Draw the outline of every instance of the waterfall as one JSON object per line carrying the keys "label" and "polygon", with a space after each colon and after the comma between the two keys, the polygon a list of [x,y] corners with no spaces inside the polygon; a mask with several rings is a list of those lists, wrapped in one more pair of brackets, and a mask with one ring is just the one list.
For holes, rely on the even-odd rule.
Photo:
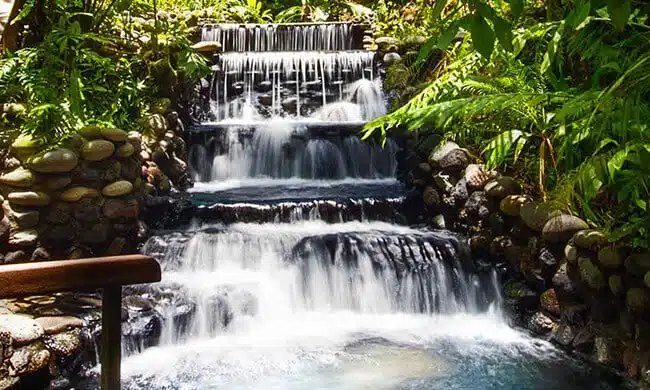
{"label": "waterfall", "polygon": [[387,112],[374,53],[362,51],[357,26],[346,24],[302,24],[294,25],[204,25],[202,39],[221,42],[224,52],[220,55],[210,89],[214,120],[188,131],[189,165],[197,182],[190,195],[197,211],[191,227],[155,232],[141,250],[159,260],[163,270],[162,282],[130,291],[154,302],[158,330],[147,344],[124,347],[127,357],[123,365],[124,389],[325,389],[350,390],[527,388],[570,389],[593,388],[593,379],[574,379],[575,363],[559,355],[552,347],[508,326],[503,316],[499,277],[492,267],[477,268],[470,257],[466,238],[448,232],[412,227],[424,214],[421,194],[414,195],[395,179],[399,146],[393,139],[384,146],[362,142],[357,135],[364,123]]}

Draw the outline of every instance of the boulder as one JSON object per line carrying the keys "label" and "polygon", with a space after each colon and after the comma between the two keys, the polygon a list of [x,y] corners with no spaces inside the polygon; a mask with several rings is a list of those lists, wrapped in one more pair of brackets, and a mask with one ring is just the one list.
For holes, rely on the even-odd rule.
{"label": "boulder", "polygon": [[464,179],[461,179],[456,185],[453,189],[452,194],[453,198],[460,204],[467,201],[469,197],[469,194],[466,182]]}
{"label": "boulder", "polygon": [[527,227],[534,231],[541,232],[548,221],[554,217],[562,214],[560,210],[555,209],[550,203],[542,203],[535,201],[524,204],[520,208],[520,216]]}
{"label": "boulder", "polygon": [[35,155],[28,160],[27,164],[29,168],[37,172],[44,173],[64,173],[72,171],[77,166],[78,160],[77,154],[70,149],[60,148],[61,149],[56,149]]}
{"label": "boulder", "polygon": [[80,152],[83,145],[85,141],[84,139],[81,135],[77,134],[70,134],[62,143],[63,147],[71,150],[75,152],[76,153]]}
{"label": "boulder", "polygon": [[495,179],[499,174],[495,171],[491,170],[487,170],[485,166],[481,164],[469,164],[465,170],[464,179],[466,180],[468,188],[474,190],[478,190],[483,189],[490,180]]}
{"label": "boulder", "polygon": [[486,218],[490,216],[489,202],[486,195],[484,191],[474,191],[469,197],[465,204],[465,208],[468,214],[477,217],[482,218]]}
{"label": "boulder", "polygon": [[9,244],[18,247],[32,247],[37,243],[38,239],[38,231],[34,229],[24,230],[20,231],[12,232],[9,237]]}
{"label": "boulder", "polygon": [[102,195],[109,197],[117,197],[129,194],[133,191],[133,185],[131,182],[124,180],[119,180],[121,181],[114,182],[106,186],[102,190]]}
{"label": "boulder", "polygon": [[12,187],[27,188],[31,187],[35,181],[33,173],[29,170],[22,167],[19,167],[10,172],[7,173],[0,176],[0,184],[4,184]]}
{"label": "boulder", "polygon": [[613,269],[621,267],[623,264],[624,258],[623,249],[616,247],[603,247],[598,253],[598,261],[602,268],[606,268]]}
{"label": "boulder", "polygon": [[115,142],[123,142],[127,141],[128,137],[128,133],[122,130],[114,128],[103,128],[102,127],[101,132],[102,137],[108,140]]}
{"label": "boulder", "polygon": [[637,276],[642,277],[650,270],[650,253],[639,253],[633,254],[627,257],[624,263],[627,270],[630,273]]}
{"label": "boulder", "polygon": [[436,168],[440,166],[440,161],[449,153],[454,150],[461,149],[456,143],[450,142],[446,142],[438,145],[432,152],[429,156],[428,162],[431,166]]}
{"label": "boulder", "polygon": [[102,138],[102,128],[98,126],[94,125],[89,125],[79,130],[79,135],[88,140],[94,140]]}
{"label": "boulder", "polygon": [[222,47],[221,43],[217,41],[201,41],[192,45],[192,48],[196,51],[201,53],[210,54],[216,53],[221,51]]}
{"label": "boulder", "polygon": [[60,225],[68,223],[72,214],[71,209],[71,204],[63,202],[58,202],[49,207],[45,214],[45,221],[49,224]]}
{"label": "boulder", "polygon": [[13,192],[8,195],[8,200],[13,204],[23,206],[34,206],[38,207],[47,205],[51,202],[49,195],[43,192],[37,191],[25,191],[23,192]]}
{"label": "boulder", "polygon": [[509,195],[517,194],[521,192],[521,186],[516,180],[511,177],[503,176],[492,180],[485,185],[484,190],[487,194],[487,195],[498,199],[502,199]]}
{"label": "boulder", "polygon": [[165,118],[162,115],[158,114],[152,114],[149,118],[149,125],[151,129],[152,129],[157,136],[160,136],[165,133],[167,126]]}
{"label": "boulder", "polygon": [[109,222],[105,220],[101,220],[96,223],[88,228],[81,228],[76,231],[76,235],[77,239],[81,244],[94,245],[103,244],[107,242],[109,238],[109,234],[111,226]]}
{"label": "boulder", "polygon": [[76,317],[68,316],[47,316],[34,319],[44,330],[44,334],[49,335],[54,334],[73,329],[83,327],[84,323],[82,320]]}
{"label": "boulder", "polygon": [[125,143],[124,145],[120,146],[117,150],[117,156],[121,158],[127,158],[133,155],[135,151],[135,149],[133,145],[129,143]]}
{"label": "boulder", "polygon": [[82,148],[82,155],[85,160],[92,161],[100,161],[112,156],[115,151],[115,145],[110,141],[98,139],[99,140],[88,141]]}
{"label": "boulder", "polygon": [[97,197],[101,195],[98,190],[91,188],[78,186],[80,187],[73,187],[63,192],[60,199],[66,202],[76,203],[85,198],[93,198]]}
{"label": "boulder", "polygon": [[32,254],[30,261],[35,262],[48,261],[52,260],[52,256],[51,255],[47,249],[43,247],[37,247]]}
{"label": "boulder", "polygon": [[540,312],[536,312],[530,319],[528,323],[528,329],[534,333],[538,335],[545,335],[553,331],[557,328],[557,325],[552,319]]}
{"label": "boulder", "polygon": [[543,228],[542,235],[544,239],[550,242],[566,242],[578,231],[583,230],[588,228],[588,224],[583,220],[578,217],[564,214],[563,215],[559,215],[549,219]]}
{"label": "boulder", "polygon": [[578,260],[578,265],[581,278],[589,287],[595,290],[599,290],[605,287],[605,277],[601,271],[589,258],[585,257],[579,257]]}
{"label": "boulder", "polygon": [[44,334],[44,331],[42,327],[39,323],[28,317],[20,315],[8,314],[2,314],[0,317],[0,329],[6,329],[11,333],[12,341],[14,346],[19,346],[26,345],[41,338]]}
{"label": "boulder", "polygon": [[11,369],[10,374],[14,373],[14,376],[27,376],[25,375],[36,373],[46,368],[50,359],[51,355],[42,342],[38,342],[19,348],[15,349],[9,361]]}
{"label": "boulder", "polygon": [[74,204],[73,209],[73,214],[76,221],[87,222],[94,222],[100,219],[102,214],[101,206],[89,198],[86,198]]}
{"label": "boulder", "polygon": [[590,229],[586,229],[577,232],[573,237],[573,241],[575,245],[581,248],[596,251],[603,245],[605,245],[608,241],[607,237],[602,233],[598,231]]}
{"label": "boulder", "polygon": [[440,202],[440,196],[436,190],[436,189],[430,186],[427,186],[424,191],[423,194],[423,199],[426,205],[433,206],[438,205]]}
{"label": "boulder", "polygon": [[558,271],[555,274],[552,279],[552,284],[554,288],[556,295],[561,302],[566,302],[574,300],[577,296],[578,289],[572,278],[569,275],[565,265],[559,267]]}
{"label": "boulder", "polygon": [[103,206],[103,215],[110,219],[123,218],[132,219],[136,219],[139,215],[139,205],[136,199],[131,199],[126,200],[116,199],[110,199],[105,202]]}
{"label": "boulder", "polygon": [[524,195],[508,195],[501,200],[499,205],[501,212],[507,215],[515,217],[519,217],[520,213],[521,207],[526,204],[532,202],[532,198],[528,196]]}
{"label": "boulder", "polygon": [[469,162],[469,157],[466,151],[462,149],[455,149],[447,153],[439,162],[439,167],[445,171],[455,172],[459,172],[463,170],[468,166]]}

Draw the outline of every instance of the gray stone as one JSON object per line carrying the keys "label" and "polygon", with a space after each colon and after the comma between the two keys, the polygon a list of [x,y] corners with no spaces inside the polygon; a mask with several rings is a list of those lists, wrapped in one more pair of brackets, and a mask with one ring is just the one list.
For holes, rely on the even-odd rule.
{"label": "gray stone", "polygon": [[542,235],[545,240],[552,242],[566,242],[578,231],[588,228],[588,224],[583,220],[578,217],[569,215],[559,215],[548,220],[543,229]]}
{"label": "gray stone", "polygon": [[576,264],[579,252],[578,253],[578,248],[570,243],[565,246],[564,250],[564,254],[567,261],[572,264]]}
{"label": "gray stone", "polygon": [[0,327],[10,331],[14,346],[19,346],[26,345],[41,338],[44,333],[44,331],[40,324],[32,319],[21,315],[5,314],[0,315]]}
{"label": "gray stone", "polygon": [[540,312],[536,312],[531,318],[528,324],[528,329],[534,333],[540,335],[545,335],[553,331],[557,328],[557,325],[552,319]]}
{"label": "gray stone", "polygon": [[23,206],[37,206],[35,207],[45,206],[50,203],[50,199],[49,195],[43,192],[37,191],[25,191],[21,192],[13,192],[8,195],[7,199],[13,204]]}
{"label": "gray stone", "polygon": [[17,250],[19,251],[14,251],[6,253],[4,256],[4,263],[7,264],[11,264],[22,263],[26,262],[30,260],[30,258],[27,254],[27,253],[21,250]]}
{"label": "gray stone", "polygon": [[82,151],[82,155],[85,160],[92,161],[100,161],[112,156],[115,151],[115,146],[112,141],[104,140],[94,140],[90,141],[83,145]]}
{"label": "gray stone", "polygon": [[106,139],[115,142],[123,142],[127,141],[128,137],[128,133],[122,130],[114,128],[102,128],[101,131],[101,135]]}
{"label": "gray stone", "polygon": [[102,195],[109,197],[117,197],[129,194],[133,191],[133,185],[130,181],[122,180],[110,184],[106,186],[102,189]]}
{"label": "gray stone", "polygon": [[38,154],[30,158],[27,163],[28,167],[37,172],[46,173],[64,173],[72,171],[77,166],[78,160],[77,154],[71,150],[62,148],[60,148]]}
{"label": "gray stone", "polygon": [[497,198],[502,199],[509,195],[517,194],[521,192],[521,186],[516,180],[511,177],[503,176],[492,180],[485,185],[484,190],[489,196]]}
{"label": "gray stone", "polygon": [[38,210],[28,209],[21,209],[14,207],[12,209],[12,217],[20,229],[29,229],[35,227],[39,222],[39,218],[40,214]]}
{"label": "gray stone", "polygon": [[461,179],[456,185],[453,190],[453,197],[459,202],[466,202],[469,197],[468,187],[467,187],[465,179]]}
{"label": "gray stone", "polygon": [[51,256],[49,252],[46,248],[42,247],[38,247],[33,252],[30,260],[33,262],[47,261],[51,261]]}

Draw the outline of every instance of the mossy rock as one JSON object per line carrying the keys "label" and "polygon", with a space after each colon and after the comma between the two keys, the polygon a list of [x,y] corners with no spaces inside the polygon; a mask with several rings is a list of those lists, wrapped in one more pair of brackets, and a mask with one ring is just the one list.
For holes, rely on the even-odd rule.
{"label": "mossy rock", "polygon": [[616,296],[621,296],[623,293],[623,279],[621,275],[614,274],[609,276],[608,280],[608,284],[611,292]]}
{"label": "mossy rock", "polygon": [[624,257],[623,251],[621,248],[613,247],[605,247],[598,252],[598,261],[602,267],[611,269],[620,267],[623,265]]}
{"label": "mossy rock", "polygon": [[119,147],[117,151],[117,155],[121,158],[127,158],[133,155],[135,151],[135,150],[134,146],[130,143],[125,143],[125,144]]}
{"label": "mossy rock", "polygon": [[106,139],[115,142],[123,142],[127,141],[128,137],[128,133],[122,130],[115,128],[104,128],[102,129],[101,130],[101,135]]}
{"label": "mossy rock", "polygon": [[112,141],[102,140],[93,140],[83,145],[82,151],[82,155],[85,160],[92,161],[100,161],[105,159],[111,156],[115,151],[115,146]]}
{"label": "mossy rock", "polygon": [[22,134],[17,137],[11,145],[11,149],[19,160],[24,161],[31,156],[39,151],[43,146],[43,142],[34,138],[30,135]]}
{"label": "mossy rock", "polygon": [[578,258],[578,265],[581,278],[589,287],[595,290],[601,290],[605,285],[605,278],[603,274],[597,266],[590,259],[585,257]]}
{"label": "mossy rock", "polygon": [[576,264],[579,252],[577,247],[570,243],[565,246],[564,250],[564,254],[567,261],[572,264]]}
{"label": "mossy rock", "polygon": [[544,239],[550,242],[566,242],[578,231],[583,230],[588,228],[588,224],[580,218],[575,216],[563,214],[564,215],[559,215],[549,219],[543,228],[542,235]]}
{"label": "mossy rock", "polygon": [[538,232],[543,231],[544,227],[549,220],[554,217],[563,214],[551,204],[534,201],[533,202],[527,203],[521,206],[520,211],[520,216],[526,226],[531,229]]}
{"label": "mossy rock", "polygon": [[61,200],[68,202],[77,202],[84,198],[94,198],[100,196],[99,191],[95,189],[86,187],[80,187],[73,187],[63,192],[61,196]]}
{"label": "mossy rock", "polygon": [[635,288],[637,287],[628,289],[626,296],[626,303],[628,307],[634,311],[644,311],[648,306],[650,302],[650,298],[648,292],[643,288]]}
{"label": "mossy rock", "polygon": [[104,187],[102,191],[102,195],[109,197],[117,197],[129,194],[133,191],[133,184],[128,181],[122,180],[110,184]]}
{"label": "mossy rock", "polygon": [[25,188],[29,188],[34,184],[35,180],[33,173],[29,170],[22,167],[19,167],[10,172],[0,176],[0,183],[13,187]]}
{"label": "mossy rock", "polygon": [[84,138],[88,140],[94,140],[101,139],[102,137],[102,128],[98,126],[94,125],[88,125],[79,130],[79,134]]}
{"label": "mossy rock", "polygon": [[532,202],[532,200],[529,196],[523,195],[508,195],[500,201],[500,205],[499,205],[501,212],[507,215],[516,217],[520,216],[520,211],[522,206],[528,203]]}
{"label": "mossy rock", "polygon": [[637,276],[642,277],[650,270],[650,253],[639,253],[633,254],[627,257],[624,263],[627,270],[630,273]]}
{"label": "mossy rock", "polygon": [[61,148],[60,149],[56,149],[35,155],[28,160],[28,166],[34,171],[42,173],[66,173],[71,171],[78,165],[78,157],[76,153],[69,149]]}
{"label": "mossy rock", "polygon": [[596,251],[603,245],[605,245],[608,241],[607,237],[602,233],[596,230],[590,229],[585,229],[577,232],[574,236],[573,240],[576,246],[586,249]]}
{"label": "mossy rock", "polygon": [[8,195],[8,200],[13,204],[24,206],[45,206],[49,204],[51,200],[48,194],[38,191],[25,191],[23,192],[13,192]]}

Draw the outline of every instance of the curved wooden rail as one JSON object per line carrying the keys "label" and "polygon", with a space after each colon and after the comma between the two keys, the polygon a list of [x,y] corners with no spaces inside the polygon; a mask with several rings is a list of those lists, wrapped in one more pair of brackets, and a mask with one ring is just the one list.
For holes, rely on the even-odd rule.
{"label": "curved wooden rail", "polygon": [[161,270],[157,261],[151,257],[142,255],[120,256],[6,265],[0,266],[0,297],[6,298],[67,291],[95,289],[99,288],[103,289],[102,309],[101,368],[101,389],[106,390],[120,390],[121,328],[121,287],[127,285],[157,282],[161,280]]}

